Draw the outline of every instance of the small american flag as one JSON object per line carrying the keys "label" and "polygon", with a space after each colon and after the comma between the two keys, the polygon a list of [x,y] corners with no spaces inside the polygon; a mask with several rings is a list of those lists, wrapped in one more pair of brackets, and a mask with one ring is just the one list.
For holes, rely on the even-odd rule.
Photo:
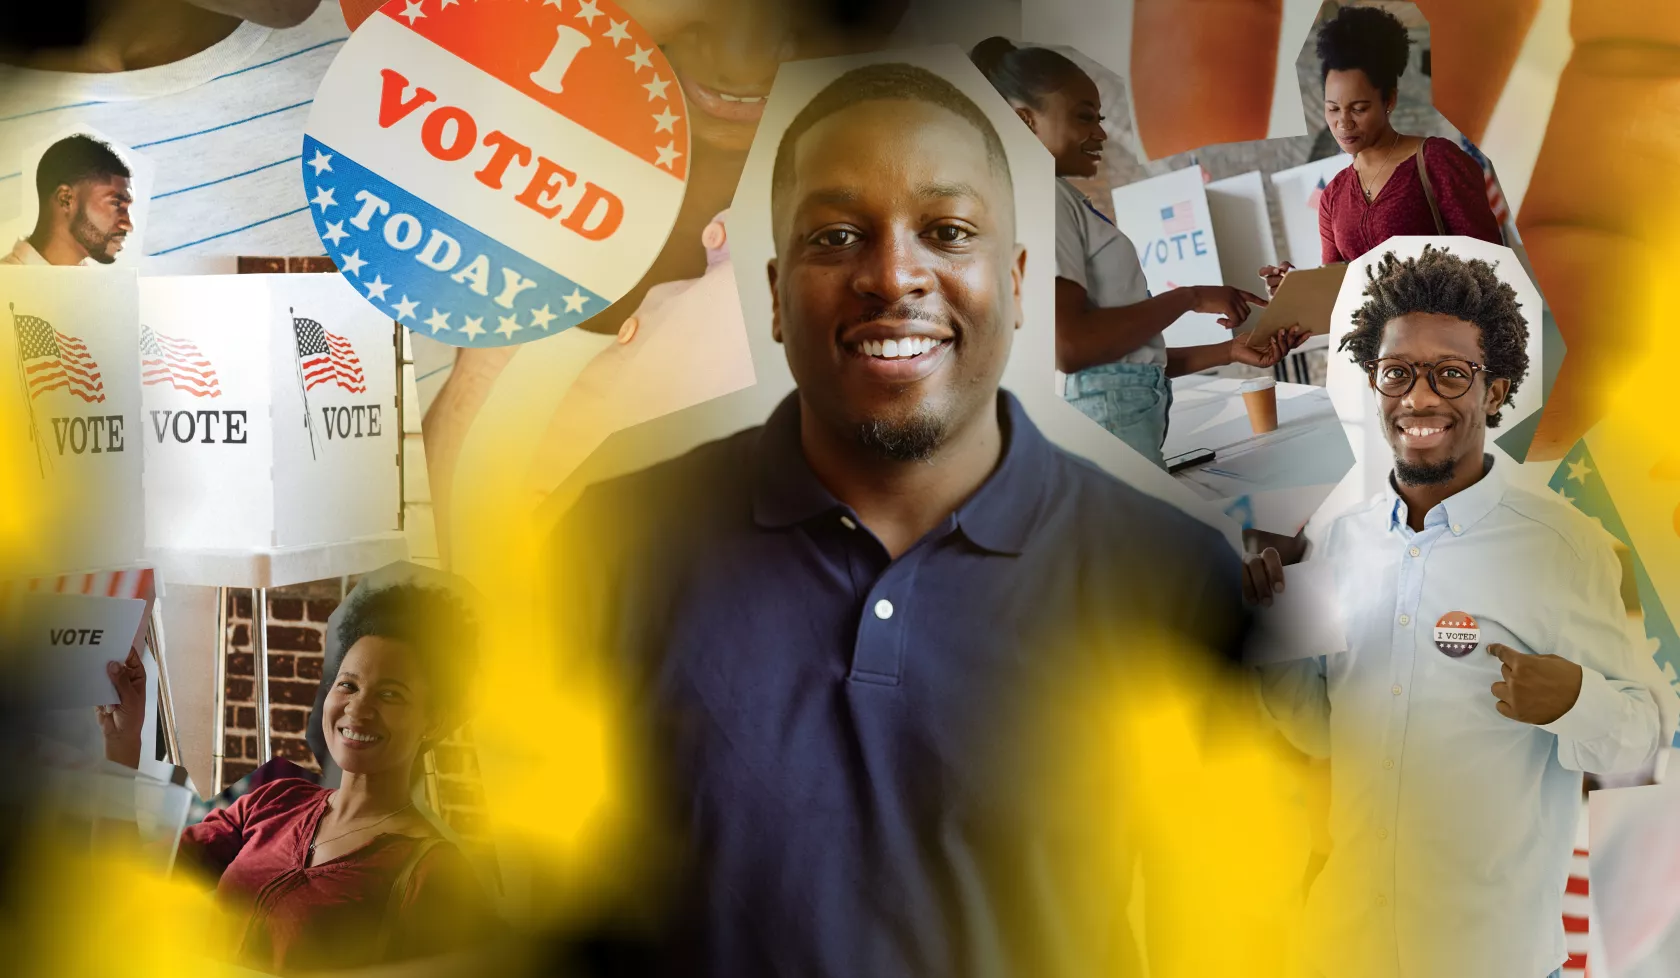
{"label": "small american flag", "polygon": [[90,355],[87,346],[79,339],[56,330],[45,320],[29,316],[15,316],[14,321],[18,339],[19,355],[31,400],[50,390],[63,389],[89,403],[103,402],[105,398],[99,366]]}
{"label": "small american flag", "polygon": [[1490,162],[1468,138],[1461,138],[1461,145],[1470,156],[1478,163],[1484,174],[1485,191],[1491,209],[1500,227],[1505,228],[1511,216],[1508,204],[1500,188]]}
{"label": "small american flag", "polygon": [[1307,206],[1315,215],[1319,212],[1323,195],[1327,187],[1327,181],[1322,177],[1320,177],[1316,186],[1307,198]]}
{"label": "small american flag", "polygon": [[1160,212],[1164,231],[1169,234],[1187,232],[1194,228],[1194,212],[1190,201],[1183,201],[1173,205],[1162,208]]}
{"label": "small american flag", "polygon": [[294,328],[298,352],[306,391],[319,385],[331,382],[352,393],[365,393],[367,389],[359,359],[349,341],[324,329],[320,323],[307,318],[294,318]]}
{"label": "small american flag", "polygon": [[1588,831],[1587,805],[1582,803],[1582,812],[1577,825],[1577,838],[1570,865],[1570,870],[1562,900],[1563,920],[1568,958],[1562,969],[1565,978],[1584,978],[1588,972],[1588,946],[1590,942],[1590,923]]}
{"label": "small american flag", "polygon": [[218,397],[221,393],[216,373],[210,362],[193,343],[160,335],[148,327],[142,326],[140,344],[143,385],[169,384],[177,389],[199,397]]}

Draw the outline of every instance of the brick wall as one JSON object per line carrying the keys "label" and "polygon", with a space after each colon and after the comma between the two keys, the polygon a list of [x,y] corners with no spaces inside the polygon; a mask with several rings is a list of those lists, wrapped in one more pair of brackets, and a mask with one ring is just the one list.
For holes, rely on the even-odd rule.
{"label": "brick wall", "polygon": [[[306,725],[323,672],[327,621],[356,579],[334,579],[269,590],[267,631],[269,652],[270,736],[274,754],[319,773],[319,767],[305,740]],[[229,785],[250,774],[259,765],[251,591],[233,588],[229,593],[223,781]],[[439,795],[438,813],[469,842],[485,842],[483,787],[469,724],[434,749]]]}

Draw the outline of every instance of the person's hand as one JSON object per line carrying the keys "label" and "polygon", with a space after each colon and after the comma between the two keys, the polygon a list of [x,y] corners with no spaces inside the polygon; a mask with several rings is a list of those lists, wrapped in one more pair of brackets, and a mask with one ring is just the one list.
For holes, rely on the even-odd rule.
{"label": "person's hand", "polygon": [[1192,311],[1218,315],[1220,325],[1228,329],[1236,329],[1247,318],[1251,306],[1264,306],[1268,304],[1266,300],[1247,291],[1228,286],[1192,286]]}
{"label": "person's hand", "polygon": [[1261,267],[1257,274],[1265,281],[1269,296],[1275,296],[1277,290],[1286,274],[1295,267],[1289,262],[1285,261],[1278,265],[1270,265]]}
{"label": "person's hand", "polygon": [[1245,604],[1271,606],[1274,594],[1284,591],[1284,578],[1283,563],[1278,550],[1268,546],[1259,554],[1245,555],[1243,566],[1243,595]]}
{"label": "person's hand", "polygon": [[145,670],[137,651],[132,649],[123,663],[107,662],[107,673],[116,689],[119,701],[115,706],[99,706],[95,708],[104,739],[107,759],[132,768],[138,768],[142,749],[141,738],[146,703],[145,690]]}
{"label": "person's hand", "polygon": [[1270,367],[1282,360],[1289,352],[1302,344],[1308,335],[1302,328],[1292,326],[1274,333],[1263,348],[1256,350],[1248,345],[1249,338],[1246,334],[1233,339],[1231,347],[1231,362],[1262,368]]}
{"label": "person's hand", "polygon": [[1556,721],[1572,708],[1579,696],[1583,673],[1579,664],[1556,655],[1530,655],[1497,643],[1489,643],[1488,652],[1502,661],[1502,680],[1493,684],[1491,690],[1497,699],[1495,707],[1502,716],[1541,726]]}

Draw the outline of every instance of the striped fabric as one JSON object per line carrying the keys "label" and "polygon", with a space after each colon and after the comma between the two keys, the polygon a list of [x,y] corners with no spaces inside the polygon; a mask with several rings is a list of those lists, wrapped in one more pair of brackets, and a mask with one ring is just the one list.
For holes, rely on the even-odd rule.
{"label": "striped fabric", "polygon": [[1581,814],[1577,823],[1577,839],[1570,864],[1570,868],[1562,903],[1566,945],[1569,957],[1562,970],[1563,978],[1584,978],[1588,973],[1587,961],[1589,937],[1588,824],[1587,805],[1583,802]]}

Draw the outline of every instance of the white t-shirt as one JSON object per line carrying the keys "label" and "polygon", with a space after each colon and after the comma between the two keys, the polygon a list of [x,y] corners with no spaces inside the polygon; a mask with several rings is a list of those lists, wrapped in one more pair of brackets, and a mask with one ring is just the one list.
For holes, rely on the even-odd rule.
{"label": "white t-shirt", "polygon": [[[325,253],[309,217],[299,161],[305,122],[319,82],[349,33],[337,3],[327,0],[302,26],[277,31],[246,22],[218,44],[180,61],[148,69],[111,73],[69,73],[0,66],[0,227],[19,219],[24,197],[24,150],[71,126],[87,126],[151,160],[156,174],[145,237],[148,257],[163,258],[251,255],[292,257]],[[18,237],[33,229],[12,228]]]}
{"label": "white t-shirt", "polygon": [[[1084,287],[1091,308],[1129,307],[1150,297],[1140,260],[1131,241],[1095,209],[1087,197],[1059,176],[1057,182],[1056,247],[1057,276]],[[1120,362],[1166,365],[1167,357],[1163,334],[1157,334],[1144,345],[1122,358]]]}

